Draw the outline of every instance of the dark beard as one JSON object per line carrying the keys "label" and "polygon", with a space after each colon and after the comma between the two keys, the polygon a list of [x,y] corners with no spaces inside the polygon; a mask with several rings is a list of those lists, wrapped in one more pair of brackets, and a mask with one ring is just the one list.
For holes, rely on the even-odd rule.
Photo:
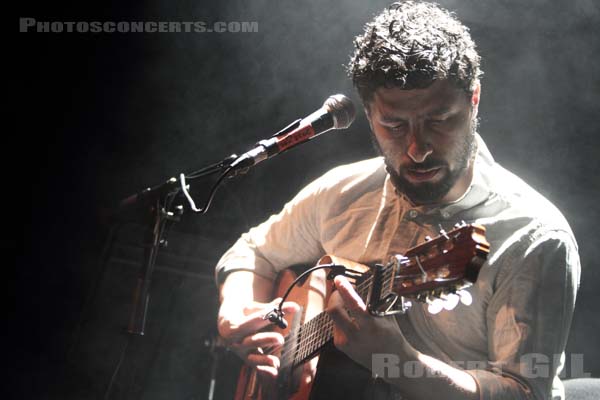
{"label": "dark beard", "polygon": [[444,174],[441,180],[434,183],[430,182],[424,182],[417,184],[413,184],[397,173],[388,163],[387,159],[385,159],[386,169],[394,186],[398,192],[403,194],[415,204],[419,205],[424,204],[429,204],[438,202],[447,194],[457,181],[464,169],[449,170],[447,163],[435,162],[431,163],[431,167],[425,167],[425,163],[421,164],[414,164],[407,167],[410,168],[420,168],[424,169],[435,168],[440,168],[439,174]]}
{"label": "dark beard", "polygon": [[466,136],[456,155],[456,165],[454,169],[450,169],[449,165],[444,160],[440,160],[433,158],[427,158],[425,162],[419,164],[413,163],[402,167],[402,168],[428,170],[435,168],[440,168],[439,174],[444,174],[441,180],[434,183],[428,182],[413,184],[395,170],[388,159],[382,151],[373,133],[371,131],[371,138],[374,146],[378,153],[384,157],[386,169],[395,188],[398,192],[403,194],[415,204],[418,205],[439,203],[445,197],[465,171],[476,150],[475,139],[475,132],[478,121],[472,121],[471,134]]}

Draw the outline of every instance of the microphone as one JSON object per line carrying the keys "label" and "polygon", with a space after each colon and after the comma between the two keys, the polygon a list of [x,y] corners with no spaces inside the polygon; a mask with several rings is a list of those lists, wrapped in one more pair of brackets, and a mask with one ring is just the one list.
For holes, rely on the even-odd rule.
{"label": "microphone", "polygon": [[259,141],[254,148],[238,157],[230,166],[233,171],[240,169],[245,169],[285,151],[333,129],[347,129],[355,119],[355,108],[353,103],[347,96],[340,94],[336,94],[331,96],[326,100],[321,108],[303,119],[299,119],[275,134],[271,138]]}

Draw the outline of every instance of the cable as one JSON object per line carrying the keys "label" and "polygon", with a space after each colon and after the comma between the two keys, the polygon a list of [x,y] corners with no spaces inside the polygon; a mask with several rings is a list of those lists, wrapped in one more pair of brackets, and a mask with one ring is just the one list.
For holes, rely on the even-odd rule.
{"label": "cable", "polygon": [[223,160],[211,165],[190,173],[186,175],[186,179],[194,179],[211,174],[230,166],[238,157],[236,154],[232,154]]}
{"label": "cable", "polygon": [[327,275],[327,279],[333,279],[336,275],[362,276],[363,274],[348,269],[343,265],[331,263],[329,264],[322,264],[308,269],[298,276],[290,285],[283,296],[279,306],[268,313],[262,319],[267,319],[278,326],[279,328],[284,329],[287,327],[287,321],[282,317],[285,315],[282,309],[283,304],[293,288],[306,276],[316,270],[329,268],[333,270]]}
{"label": "cable", "polygon": [[202,208],[197,208],[194,201],[189,193],[188,188],[186,182],[186,177],[182,172],[180,175],[181,190],[182,190],[189,203],[191,210],[197,213],[201,213],[203,214],[207,212],[211,204],[217,189],[224,179],[229,175],[233,168],[230,165],[221,175],[211,189],[207,200]]}

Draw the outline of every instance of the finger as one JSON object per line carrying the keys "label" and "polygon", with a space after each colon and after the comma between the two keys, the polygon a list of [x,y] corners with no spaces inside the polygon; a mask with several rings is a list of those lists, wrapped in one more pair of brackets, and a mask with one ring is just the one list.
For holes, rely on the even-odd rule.
{"label": "finger", "polygon": [[278,369],[273,367],[261,365],[256,367],[257,371],[258,372],[260,376],[268,378],[276,378],[278,374]]}
{"label": "finger", "polygon": [[359,317],[363,316],[366,312],[366,305],[355,290],[346,277],[340,275],[335,277],[334,281],[336,289],[337,289],[343,301],[345,306],[354,316]]}
{"label": "finger", "polygon": [[[242,312],[243,316],[231,321],[223,316],[220,317],[223,322],[219,324],[219,330],[222,336],[229,342],[239,342],[245,337],[263,329],[271,324],[269,320],[264,318],[266,314],[274,309],[278,308],[282,298],[277,298],[269,303],[254,303],[243,308]],[[296,312],[300,310],[300,306],[294,302],[285,302],[282,307],[284,314]]]}
{"label": "finger", "polygon": [[264,319],[265,312],[258,311],[242,319],[237,323],[233,322],[229,324],[226,335],[222,335],[231,343],[236,342],[240,342],[243,338],[263,329],[270,324],[270,321]]}
{"label": "finger", "polygon": [[[277,298],[269,303],[260,303],[245,307],[243,311],[245,315],[236,326],[231,329],[233,335],[230,337],[234,340],[240,340],[244,337],[252,334],[263,329],[271,324],[269,320],[265,319],[265,315],[277,307],[281,301],[281,298]],[[293,308],[293,305],[287,306]]]}
{"label": "finger", "polygon": [[283,298],[279,297],[274,299],[268,303],[264,303],[254,302],[247,305],[243,307],[243,313],[247,316],[259,312],[264,311],[265,309],[269,310],[274,308],[278,306],[282,299]]}
{"label": "finger", "polygon": [[263,366],[269,367],[277,369],[280,367],[280,363],[279,358],[273,355],[267,355],[254,353],[250,353],[246,359],[248,364],[256,367]]}
{"label": "finger", "polygon": [[227,343],[231,343],[240,342],[243,338],[260,330],[267,326],[270,322],[263,319],[269,305],[262,303],[258,307],[255,302],[251,306],[241,307],[234,302],[224,302],[220,307],[218,319],[218,328],[220,335],[224,338]]}
{"label": "finger", "polygon": [[243,339],[241,345],[244,347],[251,349],[261,348],[266,350],[268,349],[272,351],[279,348],[283,345],[284,341],[283,335],[277,332],[260,332],[253,335],[251,335]]}
{"label": "finger", "polygon": [[[242,329],[246,329],[246,323],[250,330],[251,329],[255,328],[254,331],[259,330],[272,323],[267,319],[265,319],[267,314],[274,310],[279,310],[281,304],[281,308],[283,315],[292,314],[299,311],[300,307],[297,303],[290,301],[284,302],[282,305],[281,302],[282,298],[277,298],[272,301],[264,305],[257,311],[247,316]],[[291,319],[286,318],[289,324],[290,320]]]}
{"label": "finger", "polygon": [[287,313],[294,313],[300,311],[300,306],[298,303],[291,301],[286,301],[282,304],[281,304],[282,298],[277,298],[270,302],[266,304],[262,309],[265,313],[265,314],[270,311],[277,309],[278,311],[280,308],[280,303],[281,305],[281,310],[285,316]]}
{"label": "finger", "polygon": [[[282,307],[282,311],[285,313],[294,313],[300,311],[300,306],[298,303],[291,301],[287,301],[283,303]],[[277,307],[278,305],[280,303],[277,303]]]}

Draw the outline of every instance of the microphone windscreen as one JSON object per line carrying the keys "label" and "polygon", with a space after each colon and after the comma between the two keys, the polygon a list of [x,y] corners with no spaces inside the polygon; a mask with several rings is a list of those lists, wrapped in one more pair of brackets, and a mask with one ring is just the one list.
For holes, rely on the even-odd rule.
{"label": "microphone windscreen", "polygon": [[334,123],[334,129],[346,129],[351,125],[355,118],[355,108],[351,99],[342,94],[331,95],[325,102],[323,106],[332,115]]}

